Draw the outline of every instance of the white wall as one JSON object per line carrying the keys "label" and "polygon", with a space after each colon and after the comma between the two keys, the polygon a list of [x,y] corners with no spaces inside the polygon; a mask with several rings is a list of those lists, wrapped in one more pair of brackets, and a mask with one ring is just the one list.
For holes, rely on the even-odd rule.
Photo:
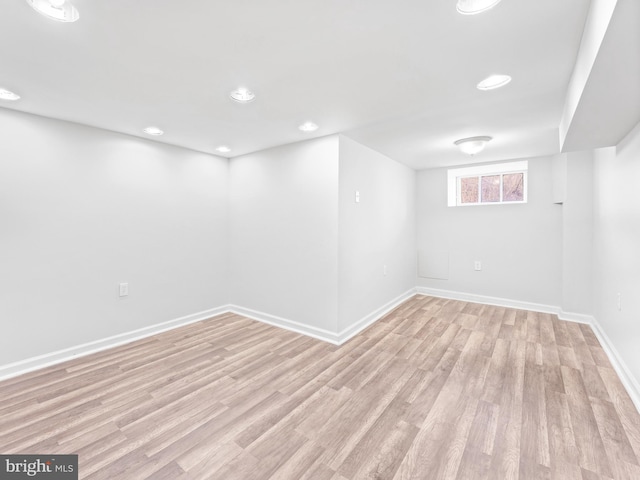
{"label": "white wall", "polygon": [[[640,123],[616,148],[597,149],[594,155],[594,241],[595,249],[594,292],[595,314],[597,320],[635,379],[636,394],[640,392],[638,388],[640,377],[640,202],[638,195],[638,183],[640,179]],[[621,293],[621,310],[617,306],[617,294]]]}
{"label": "white wall", "polygon": [[[417,234],[417,248],[423,262],[428,256],[448,259],[448,279],[418,278],[418,286],[553,306],[561,305],[562,255],[562,207],[553,203],[551,157],[529,158],[528,189],[528,203],[524,204],[447,207],[447,168],[418,171]],[[475,260],[482,261],[482,271],[474,271]]]}
{"label": "white wall", "polygon": [[[344,136],[331,136],[239,157],[230,162],[222,158],[79,125],[0,109],[0,268],[0,319],[5,333],[0,337],[0,366],[128,332],[231,303],[337,335],[415,285],[416,254],[448,253],[447,279],[417,278],[418,286],[561,307],[566,312],[593,314],[639,390],[640,360],[637,346],[640,342],[640,203],[637,198],[637,181],[640,177],[640,124],[618,147],[566,155],[562,206],[553,204],[552,157],[529,159],[529,204],[448,208],[446,168],[415,172]],[[130,297],[119,298],[116,285],[125,281],[130,283]],[[483,261],[483,271],[473,271],[473,260]],[[354,202],[355,190],[360,192],[361,203]]]}
{"label": "white wall", "polygon": [[[0,365],[6,364],[141,328],[223,305],[227,297],[227,192],[228,160],[83,126],[0,109],[0,279],[0,319],[3,329],[0,342]],[[130,282],[130,297],[118,298],[118,282]]]}
{"label": "white wall", "polygon": [[[339,169],[339,313],[338,330],[343,331],[384,305],[415,287],[416,264],[415,247],[415,171],[388,158],[383,155],[344,136],[340,136]],[[355,202],[355,191],[359,191],[360,203]],[[387,265],[387,275],[383,273]]]}
{"label": "white wall", "polygon": [[232,286],[231,303],[245,308],[309,326],[335,332],[337,328],[338,216],[338,135],[282,146],[235,158],[230,163],[230,250]]}
{"label": "white wall", "polygon": [[570,153],[566,155],[566,194],[562,207],[562,301],[560,306],[564,312],[593,315],[593,299],[593,211],[594,207],[593,198],[593,151]]}

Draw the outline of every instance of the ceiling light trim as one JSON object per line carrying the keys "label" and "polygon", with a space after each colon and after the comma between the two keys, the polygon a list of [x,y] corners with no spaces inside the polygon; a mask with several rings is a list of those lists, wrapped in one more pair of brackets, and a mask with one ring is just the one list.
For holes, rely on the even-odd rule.
{"label": "ceiling light trim", "polygon": [[40,14],[48,18],[56,21],[69,23],[77,21],[79,18],[79,12],[69,0],[26,0],[31,7]]}
{"label": "ceiling light trim", "polygon": [[474,137],[470,137],[457,140],[454,143],[460,150],[463,153],[473,156],[481,152],[486,146],[488,142],[492,140],[492,137],[488,136],[476,136]]}
{"label": "ceiling light trim", "polygon": [[154,126],[149,126],[144,129],[144,132],[148,134],[149,135],[156,136],[160,136],[164,134],[164,131],[158,127]]}
{"label": "ceiling light trim", "polygon": [[240,87],[232,91],[231,91],[229,95],[232,100],[239,103],[244,104],[252,102],[255,98],[255,93],[244,87]]}
{"label": "ceiling light trim", "polygon": [[463,15],[474,15],[482,13],[487,11],[493,8],[501,2],[501,0],[458,0],[456,8],[458,12]]}
{"label": "ceiling light trim", "polygon": [[309,121],[307,121],[300,125],[299,125],[298,129],[303,132],[308,133],[318,130],[319,126],[313,122]]}
{"label": "ceiling light trim", "polygon": [[484,79],[475,86],[482,91],[487,91],[497,89],[505,86],[512,81],[512,77],[508,75],[504,74],[493,74]]}
{"label": "ceiling light trim", "polygon": [[11,91],[4,88],[0,87],[0,100],[11,101],[16,101],[20,99],[20,95],[17,94]]}

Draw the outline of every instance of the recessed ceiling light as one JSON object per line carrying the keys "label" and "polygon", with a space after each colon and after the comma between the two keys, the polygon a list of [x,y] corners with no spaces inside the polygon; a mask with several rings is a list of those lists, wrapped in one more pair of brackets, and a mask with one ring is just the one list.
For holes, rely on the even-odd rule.
{"label": "recessed ceiling light", "polygon": [[13,101],[19,100],[21,97],[15,93],[10,91],[3,88],[0,88],[0,100],[4,100]]}
{"label": "recessed ceiling light", "polygon": [[159,128],[154,126],[151,126],[144,129],[145,134],[146,133],[153,136],[158,136],[163,135],[164,131]]}
{"label": "recessed ceiling light", "polygon": [[223,145],[216,148],[216,151],[223,153],[228,153],[232,150],[228,147],[229,146]]}
{"label": "recessed ceiling light", "polygon": [[230,92],[230,98],[237,102],[242,103],[248,103],[254,100],[255,94],[246,88],[241,87],[237,89]]}
{"label": "recessed ceiling light", "polygon": [[314,123],[309,121],[302,124],[298,127],[300,131],[307,132],[311,132],[315,131],[320,127]]}
{"label": "recessed ceiling light", "polygon": [[486,11],[492,8],[498,4],[502,0],[457,0],[457,10],[460,14],[469,15],[473,15],[481,13]]}
{"label": "recessed ceiling light", "polygon": [[28,4],[39,13],[49,18],[63,22],[76,22],[79,18],[79,11],[71,4],[69,0],[27,0]]}
{"label": "recessed ceiling light", "polygon": [[504,86],[511,82],[512,78],[508,75],[496,74],[497,75],[492,75],[486,78],[477,84],[477,88],[484,91],[489,90],[496,89]]}
{"label": "recessed ceiling light", "polygon": [[488,142],[492,140],[492,137],[488,136],[476,136],[462,139],[455,141],[454,144],[464,153],[472,156],[482,151],[485,147]]}

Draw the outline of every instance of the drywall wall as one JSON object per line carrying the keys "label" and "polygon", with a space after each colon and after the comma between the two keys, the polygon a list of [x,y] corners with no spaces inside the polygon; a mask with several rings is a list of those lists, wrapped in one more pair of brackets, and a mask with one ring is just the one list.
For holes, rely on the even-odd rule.
{"label": "drywall wall", "polygon": [[310,327],[335,332],[337,327],[338,213],[338,136],[334,136],[278,147],[234,158],[230,163],[230,217],[231,303],[244,308]]}
{"label": "drywall wall", "polygon": [[[227,304],[227,202],[228,160],[217,157],[80,125],[0,109],[0,232],[0,316],[2,323],[0,366],[138,329]],[[129,282],[129,297],[118,298],[118,282]]]}
{"label": "drywall wall", "polygon": [[[562,253],[562,207],[553,203],[551,157],[529,158],[528,189],[528,203],[524,204],[447,207],[447,168],[418,171],[417,192],[417,242],[418,254],[423,265],[430,264],[436,278],[418,278],[417,284],[421,287],[473,294],[552,306],[559,306],[561,299]],[[474,271],[474,261],[482,261],[482,271]]]}
{"label": "drywall wall", "polygon": [[[342,331],[354,325],[379,308],[415,287],[416,266],[415,255],[415,171],[387,157],[344,136],[340,136],[339,145],[339,311],[338,330]],[[356,203],[356,191],[360,200]]]}
{"label": "drywall wall", "polygon": [[592,277],[593,271],[593,151],[566,153],[565,197],[562,207],[562,293],[561,309],[566,312],[588,315],[593,315],[593,307],[592,303],[593,293]]}
{"label": "drywall wall", "polygon": [[566,200],[567,188],[567,153],[563,154],[554,155],[551,159],[552,169],[552,181],[553,203],[562,204]]}
{"label": "drywall wall", "polygon": [[[594,156],[594,248],[595,252],[594,287],[595,317],[635,380],[636,395],[640,391],[638,387],[640,378],[640,279],[640,201],[638,197],[638,181],[640,177],[640,124],[616,147],[596,150]],[[618,293],[620,297],[620,304],[618,308]]]}

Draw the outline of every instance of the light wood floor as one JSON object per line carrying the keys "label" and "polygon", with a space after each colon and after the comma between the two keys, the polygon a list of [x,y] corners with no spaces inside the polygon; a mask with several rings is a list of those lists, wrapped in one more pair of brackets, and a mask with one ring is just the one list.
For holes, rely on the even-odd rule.
{"label": "light wood floor", "polygon": [[209,479],[240,480],[279,479],[296,480],[391,479],[640,479],[640,418],[589,326],[563,322],[551,315],[416,296],[340,348],[232,314],[228,314],[0,383],[0,453],[78,453],[81,479]]}

